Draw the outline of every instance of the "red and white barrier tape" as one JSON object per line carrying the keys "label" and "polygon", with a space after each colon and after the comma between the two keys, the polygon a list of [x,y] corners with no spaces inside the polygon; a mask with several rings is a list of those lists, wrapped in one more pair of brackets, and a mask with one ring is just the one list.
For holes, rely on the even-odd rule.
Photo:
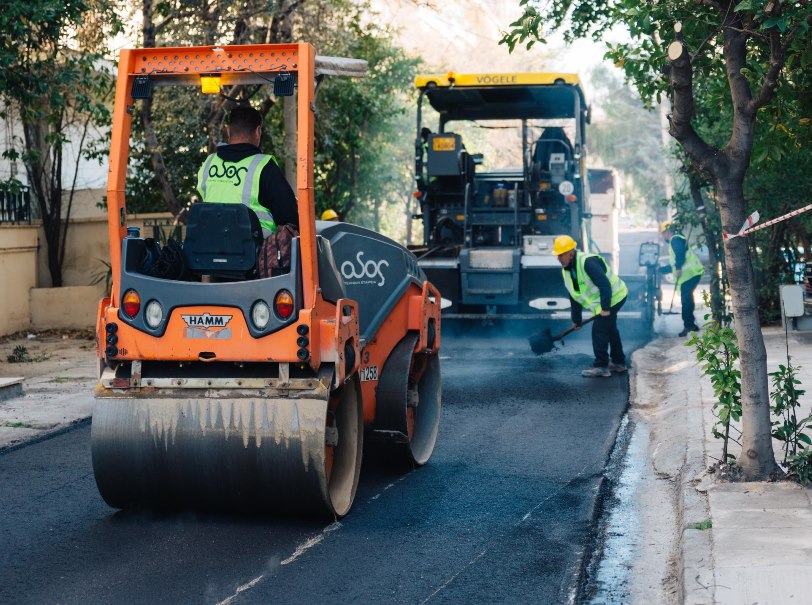
{"label": "red and white barrier tape", "polygon": [[723,233],[723,239],[732,239],[767,227],[795,216],[812,209],[812,204],[807,205],[807,206],[797,209],[777,218],[771,220],[763,224],[753,227],[752,227],[759,219],[759,214],[757,211],[750,215],[746,220],[739,232],[735,234],[731,234]]}

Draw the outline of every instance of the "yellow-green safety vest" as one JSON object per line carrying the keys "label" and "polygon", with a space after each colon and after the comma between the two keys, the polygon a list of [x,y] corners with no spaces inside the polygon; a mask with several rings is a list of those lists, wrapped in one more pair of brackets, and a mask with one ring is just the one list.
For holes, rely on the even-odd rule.
{"label": "yellow-green safety vest", "polygon": [[669,245],[669,259],[672,271],[676,272],[676,256],[671,244],[674,238],[680,238],[685,241],[685,259],[682,268],[682,272],[680,277],[677,281],[675,287],[679,287],[683,283],[696,276],[700,276],[704,274],[704,267],[696,254],[688,244],[686,238],[682,235],[674,234]]}
{"label": "yellow-green safety vest", "polygon": [[600,259],[605,268],[612,291],[610,302],[611,306],[618,304],[628,295],[627,285],[615,274],[599,254],[582,254],[578,253],[575,258],[576,264],[576,277],[579,288],[577,292],[574,287],[570,270],[565,268],[561,270],[565,285],[572,298],[584,308],[590,311],[593,315],[597,315],[601,312],[600,295],[600,290],[589,277],[584,268],[586,260],[594,257]]}
{"label": "yellow-green safety vest", "polygon": [[241,203],[254,211],[258,218],[265,238],[278,230],[271,212],[264,206],[260,204],[258,199],[262,169],[271,161],[277,162],[273,155],[263,154],[251,155],[238,162],[226,162],[215,153],[208,156],[198,173],[198,189],[204,202],[215,203]]}

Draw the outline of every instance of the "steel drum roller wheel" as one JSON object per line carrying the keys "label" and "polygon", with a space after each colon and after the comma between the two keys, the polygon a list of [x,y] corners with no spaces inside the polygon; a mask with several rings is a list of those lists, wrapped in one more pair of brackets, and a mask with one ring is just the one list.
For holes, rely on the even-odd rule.
{"label": "steel drum roller wheel", "polygon": [[349,511],[358,485],[363,441],[363,412],[357,375],[329,394],[295,399],[205,398],[174,399],[166,398],[99,398],[94,409],[91,435],[94,476],[103,499],[114,508],[154,508],[273,512],[342,516]]}
{"label": "steel drum roller wheel", "polygon": [[335,439],[331,440],[328,434],[325,440],[325,474],[333,514],[343,516],[349,511],[357,489],[360,473],[363,445],[363,408],[358,377],[357,375],[330,394],[327,422],[332,422],[335,429]]}
{"label": "steel drum roller wheel", "polygon": [[425,464],[432,455],[439,429],[441,410],[441,386],[439,354],[415,354],[414,350],[418,340],[417,333],[410,333],[398,343],[386,361],[377,390],[376,414],[373,435],[383,442],[396,462],[402,461],[417,466]]}

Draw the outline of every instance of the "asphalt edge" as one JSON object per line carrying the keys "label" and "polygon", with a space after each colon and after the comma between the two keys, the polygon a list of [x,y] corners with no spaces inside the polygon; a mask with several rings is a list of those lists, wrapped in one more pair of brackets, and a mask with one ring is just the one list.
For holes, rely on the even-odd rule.
{"label": "asphalt edge", "polygon": [[586,603],[596,595],[598,588],[597,579],[601,563],[604,557],[607,527],[609,523],[609,511],[607,507],[616,497],[619,475],[625,463],[629,445],[635,430],[635,423],[630,417],[628,405],[621,418],[615,434],[615,441],[601,473],[597,495],[594,502],[588,531],[590,535],[587,549],[581,554],[578,575],[578,581],[573,593],[574,599],[571,603]]}
{"label": "asphalt edge", "polygon": [[710,509],[707,494],[697,489],[705,470],[705,447],[702,390],[702,379],[699,368],[683,339],[659,337],[634,353],[634,361],[630,370],[630,408],[635,409],[640,394],[647,391],[642,382],[649,379],[645,374],[645,369],[657,365],[656,357],[660,355],[680,366],[679,370],[671,372],[663,369],[664,386],[663,399],[669,394],[671,398],[682,395],[680,401],[684,414],[684,431],[685,443],[680,468],[675,477],[674,493],[679,536],[676,565],[678,587],[682,603],[695,605],[715,603],[714,568],[712,530],[695,529],[689,525],[710,519]]}
{"label": "asphalt edge", "polygon": [[91,423],[92,416],[88,416],[76,419],[68,423],[58,425],[50,429],[44,430],[41,433],[7,445],[0,446],[0,455],[2,455],[21,449],[27,446],[42,442],[72,431]]}
{"label": "asphalt edge", "polygon": [[[607,441],[612,443],[597,479],[596,494],[593,502],[587,531],[589,536],[585,548],[578,556],[578,560],[573,567],[576,571],[577,582],[574,588],[567,597],[566,604],[571,605],[583,603],[593,595],[595,573],[602,557],[603,547],[600,537],[606,523],[605,505],[614,495],[614,483],[609,476],[613,464],[622,465],[634,427],[629,415],[629,398],[627,404],[619,418],[613,432],[607,436]],[[566,483],[569,488],[578,481],[589,478],[578,476]],[[630,394],[632,386],[629,373],[622,377],[627,381],[627,388]],[[611,379],[618,379],[614,375]]]}

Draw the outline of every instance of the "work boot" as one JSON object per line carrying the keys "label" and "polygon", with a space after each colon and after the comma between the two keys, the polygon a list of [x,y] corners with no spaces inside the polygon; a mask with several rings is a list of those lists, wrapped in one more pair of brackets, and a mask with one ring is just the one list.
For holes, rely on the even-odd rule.
{"label": "work boot", "polygon": [[699,331],[699,327],[695,325],[685,327],[679,334],[680,337],[684,337],[688,335],[690,333]]}
{"label": "work boot", "polygon": [[608,368],[612,373],[624,373],[628,371],[627,365],[623,364],[615,364],[614,362],[610,362]]}
{"label": "work boot", "polygon": [[593,367],[584,370],[580,373],[585,377],[611,377],[611,372],[608,367]]}

